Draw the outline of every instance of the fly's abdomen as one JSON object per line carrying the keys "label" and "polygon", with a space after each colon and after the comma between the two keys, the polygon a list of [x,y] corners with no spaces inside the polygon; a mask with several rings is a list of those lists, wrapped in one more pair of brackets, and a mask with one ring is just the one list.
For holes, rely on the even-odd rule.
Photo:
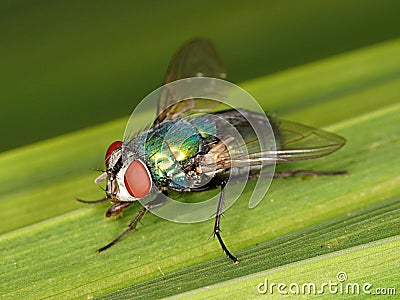
{"label": "fly's abdomen", "polygon": [[219,142],[212,146],[202,161],[203,171],[211,173],[212,172],[223,180],[231,176],[239,180],[243,177],[244,181],[249,175],[256,175],[268,162],[264,162],[265,151],[273,150],[274,140],[274,135],[261,136],[255,132],[265,132],[264,128],[269,125],[265,116],[244,110],[237,110],[233,109],[210,114],[206,117],[216,125],[216,132]]}

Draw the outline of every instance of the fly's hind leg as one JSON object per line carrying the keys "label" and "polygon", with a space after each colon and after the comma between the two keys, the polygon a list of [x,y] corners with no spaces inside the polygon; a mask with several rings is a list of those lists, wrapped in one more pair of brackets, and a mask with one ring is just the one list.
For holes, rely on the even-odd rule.
{"label": "fly's hind leg", "polygon": [[229,251],[224,243],[220,234],[220,222],[223,210],[224,200],[225,185],[221,185],[221,191],[219,200],[216,213],[215,222],[213,233],[213,235],[217,237],[222,249],[225,253],[232,261],[234,264],[238,264],[239,260]]}
{"label": "fly's hind leg", "polygon": [[[147,211],[151,210],[156,207],[163,205],[165,202],[166,199],[165,194],[160,194],[153,200],[149,202],[140,210],[136,216],[131,222],[126,230],[123,232],[111,242],[105,246],[97,250],[98,254],[105,250],[109,248],[115,244],[120,240],[126,235],[136,228],[137,225],[140,221]],[[107,213],[117,211],[118,211],[119,214],[122,210],[133,202],[121,202],[114,204],[107,212]],[[123,207],[121,206],[126,203],[130,203],[129,204]]]}
{"label": "fly's hind leg", "polygon": [[329,176],[342,175],[346,175],[349,173],[346,171],[323,171],[303,170],[286,170],[288,171],[275,172],[273,176],[275,178],[282,178],[298,176],[310,175],[315,176]]}

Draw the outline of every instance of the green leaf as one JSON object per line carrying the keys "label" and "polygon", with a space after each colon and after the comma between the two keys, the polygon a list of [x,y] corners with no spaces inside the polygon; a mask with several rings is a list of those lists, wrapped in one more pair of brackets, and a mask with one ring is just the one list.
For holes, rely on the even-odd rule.
{"label": "green leaf", "polygon": [[[102,296],[106,298],[154,298],[179,295],[202,298],[219,297],[232,293],[241,298],[258,297],[257,286],[266,278],[272,282],[313,282],[317,284],[334,279],[338,272],[346,272],[349,282],[369,282],[376,287],[398,287],[399,270],[398,255],[400,231],[399,227],[400,211],[399,175],[400,121],[400,39],[245,83],[243,87],[256,97],[267,111],[281,112],[280,116],[314,126],[322,126],[345,137],[348,142],[342,150],[324,158],[283,166],[283,169],[348,170],[349,176],[321,177],[300,177],[274,180],[263,202],[253,210],[248,209],[246,200],[252,189],[247,189],[240,200],[226,212],[222,222],[222,233],[225,241],[242,262],[234,266],[222,253],[216,240],[209,239],[213,225],[213,220],[197,224],[175,224],[148,214],[136,231],[112,248],[99,255],[95,251],[123,231],[140,207],[129,207],[120,219],[105,220],[103,215],[108,205],[86,206],[75,202],[74,198],[100,198],[104,194],[92,183],[96,174],[90,168],[102,168],[104,150],[110,142],[122,136],[126,118],[0,154],[0,227],[2,235],[0,239],[0,290],[3,297],[33,299],[49,297],[64,298]],[[140,116],[139,122],[145,124],[149,116]]]}
{"label": "green leaf", "polygon": [[[249,295],[257,295],[257,285],[267,278],[273,282],[311,282],[321,285],[324,278],[320,275],[329,274],[332,281],[339,282],[335,277],[340,272],[344,272],[351,277],[351,282],[358,280],[361,285],[367,279],[377,287],[379,283],[383,287],[395,286],[400,272],[394,265],[398,257],[398,252],[392,250],[400,247],[400,241],[399,230],[396,226],[400,220],[400,197],[329,220],[248,248],[240,253],[244,263],[239,266],[227,267],[223,259],[215,259],[150,280],[104,296],[107,299],[119,299],[130,298],[137,299],[158,297],[161,289],[164,295],[174,295],[178,291],[189,291],[184,294],[190,298],[208,298],[215,296],[238,294],[243,298]],[[365,275],[365,269],[358,266],[373,268],[378,260],[383,266]],[[388,271],[393,272],[393,277],[381,279]],[[371,256],[375,256],[377,260],[370,260]],[[267,288],[269,295],[272,291]],[[382,253],[386,254],[382,260]],[[392,228],[387,230],[388,225]]]}

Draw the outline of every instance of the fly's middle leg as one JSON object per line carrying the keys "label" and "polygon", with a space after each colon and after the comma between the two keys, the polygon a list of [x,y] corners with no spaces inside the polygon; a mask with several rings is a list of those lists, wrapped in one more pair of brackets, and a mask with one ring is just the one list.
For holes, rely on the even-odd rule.
{"label": "fly's middle leg", "polygon": [[217,237],[222,249],[225,253],[232,261],[234,264],[238,264],[239,260],[229,251],[224,243],[220,234],[220,225],[221,217],[223,210],[225,191],[225,185],[221,185],[221,191],[219,200],[217,208],[214,227],[213,234]]}

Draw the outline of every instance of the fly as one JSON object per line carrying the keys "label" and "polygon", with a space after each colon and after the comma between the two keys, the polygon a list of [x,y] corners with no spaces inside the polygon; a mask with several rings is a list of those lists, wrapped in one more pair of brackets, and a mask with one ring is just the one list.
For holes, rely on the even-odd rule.
{"label": "fly", "polygon": [[[133,203],[156,193],[156,198],[146,203],[129,225],[127,229],[111,242],[98,250],[99,253],[109,248],[134,229],[142,217],[148,212],[163,206],[165,197],[172,192],[198,192],[206,190],[220,189],[219,199],[214,211],[215,221],[213,231],[226,255],[236,264],[240,261],[229,251],[220,234],[220,222],[225,200],[225,187],[230,174],[234,173],[238,180],[260,177],[261,169],[271,164],[271,158],[277,164],[317,158],[327,155],[341,148],[345,143],[345,139],[338,135],[297,123],[268,117],[275,138],[276,148],[272,151],[261,151],[259,146],[254,144],[254,133],[251,129],[248,120],[257,120],[260,124],[259,114],[247,110],[225,109],[218,111],[206,101],[195,99],[176,103],[166,92],[158,101],[157,116],[150,128],[136,134],[127,133],[123,141],[117,141],[111,144],[106,152],[105,159],[106,170],[95,180],[96,184],[106,179],[106,197],[96,201],[77,200],[86,203],[98,203],[110,201],[112,205],[106,212],[106,217],[116,216]],[[184,45],[172,59],[164,80],[164,85],[181,79],[195,77],[226,78],[226,72],[211,43],[203,39],[195,39]],[[241,146],[229,153],[225,144],[231,142],[232,138],[227,136],[225,140],[216,137],[216,133],[221,132],[225,123],[230,123],[243,137]],[[346,171],[332,172],[322,172],[298,170],[275,172],[273,177],[285,177],[299,175],[333,175],[346,174]],[[241,178],[241,161],[249,166],[249,176]],[[246,149],[247,155],[245,158],[241,149]],[[183,116],[190,117],[182,121]],[[202,178],[207,178],[204,184]]]}

